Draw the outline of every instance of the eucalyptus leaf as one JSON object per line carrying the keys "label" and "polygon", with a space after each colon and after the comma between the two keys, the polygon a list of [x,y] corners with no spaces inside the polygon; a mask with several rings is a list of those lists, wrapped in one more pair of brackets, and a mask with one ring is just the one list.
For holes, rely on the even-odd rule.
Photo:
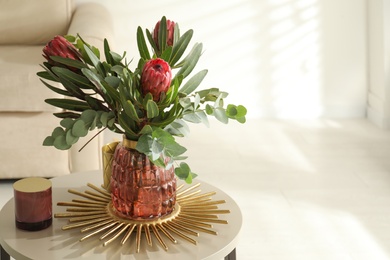
{"label": "eucalyptus leaf", "polygon": [[215,118],[219,120],[221,122],[225,124],[229,123],[228,122],[228,118],[226,114],[226,112],[223,108],[217,107],[219,108],[215,108],[214,113]]}
{"label": "eucalyptus leaf", "polygon": [[51,136],[47,136],[44,140],[43,142],[43,146],[53,146],[54,144],[54,140],[56,139]]}
{"label": "eucalyptus leaf", "polygon": [[72,146],[70,145],[66,142],[66,137],[62,135],[57,137],[56,137],[53,143],[54,147],[60,150],[67,150]]}
{"label": "eucalyptus leaf", "polygon": [[72,130],[68,130],[66,133],[65,140],[68,145],[72,145],[76,143],[76,142],[80,139],[72,134]]}
{"label": "eucalyptus leaf", "polygon": [[64,119],[60,121],[60,125],[66,129],[72,128],[73,124],[74,124],[74,120],[70,118],[64,118]]}
{"label": "eucalyptus leaf", "polygon": [[88,133],[88,128],[86,127],[86,123],[82,120],[77,120],[74,124],[72,128],[72,135],[76,137],[85,137]]}

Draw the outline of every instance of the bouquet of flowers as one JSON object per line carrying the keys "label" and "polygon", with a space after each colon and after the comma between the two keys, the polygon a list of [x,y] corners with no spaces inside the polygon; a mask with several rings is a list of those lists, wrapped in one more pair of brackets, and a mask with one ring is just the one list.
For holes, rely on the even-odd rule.
{"label": "bouquet of flowers", "polygon": [[[89,44],[79,35],[57,36],[44,47],[43,54],[47,61],[42,63],[43,71],[37,73],[46,87],[67,98],[48,98],[44,102],[64,110],[53,115],[61,119],[60,124],[42,144],[64,150],[68,149],[91,130],[97,129],[108,129],[114,132],[123,134],[127,139],[137,141],[136,150],[147,155],[154,164],[160,167],[172,167],[177,160],[184,160],[186,148],[177,143],[174,136],[184,137],[190,132],[187,122],[208,124],[208,117],[212,116],[226,124],[230,118],[244,124],[247,110],[243,105],[224,104],[224,100],[229,94],[216,88],[197,90],[208,70],[201,70],[190,77],[202,53],[202,43],[195,43],[190,51],[186,52],[194,32],[190,29],[181,35],[178,23],[162,18],[151,32],[138,27],[137,32],[137,44],[140,57],[135,69],[131,70],[125,53],[120,55],[112,51],[106,39],[104,43],[103,56],[100,50]],[[189,182],[196,176],[185,162],[175,163],[175,175]],[[54,87],[49,81],[62,83],[63,88]],[[148,49],[147,40],[150,45]]]}

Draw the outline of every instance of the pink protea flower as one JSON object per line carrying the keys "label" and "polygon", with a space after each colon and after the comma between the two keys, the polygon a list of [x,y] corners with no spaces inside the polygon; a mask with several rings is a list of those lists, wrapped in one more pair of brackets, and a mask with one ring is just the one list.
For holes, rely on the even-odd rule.
{"label": "pink protea flower", "polygon": [[144,67],[141,76],[141,89],[144,96],[148,93],[151,93],[154,101],[158,102],[162,93],[166,93],[169,88],[171,83],[172,75],[171,69],[168,63],[162,59],[158,58],[147,61]]}
{"label": "pink protea flower", "polygon": [[[65,58],[69,58],[75,60],[80,60],[80,55],[77,49],[67,40],[64,37],[60,36],[55,36],[43,49],[43,55],[51,65],[59,65],[59,64],[51,59],[50,56],[59,56]],[[76,68],[72,67],[67,67],[72,70],[77,70]]]}
{"label": "pink protea flower", "polygon": [[[167,28],[167,44],[168,46],[172,46],[173,45],[174,33],[175,23],[174,21],[166,20]],[[160,47],[158,41],[158,34],[160,26],[161,21],[160,22],[159,20],[155,26],[153,33],[153,39],[156,44],[158,49],[160,50]]]}

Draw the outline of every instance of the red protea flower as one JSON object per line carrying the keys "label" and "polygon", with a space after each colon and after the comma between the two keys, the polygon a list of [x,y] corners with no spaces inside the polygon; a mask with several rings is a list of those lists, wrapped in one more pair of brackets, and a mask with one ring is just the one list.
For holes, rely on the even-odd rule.
{"label": "red protea flower", "polygon": [[159,101],[162,93],[166,93],[169,88],[171,83],[172,75],[171,69],[168,63],[162,59],[158,58],[147,61],[144,66],[141,77],[141,89],[144,96],[148,93],[151,93],[155,102]]}
{"label": "red protea flower", "polygon": [[[75,60],[80,60],[80,54],[76,48],[67,40],[64,37],[60,36],[55,36],[43,49],[43,55],[51,65],[60,65],[49,57],[52,56],[59,56],[65,58],[69,58]],[[67,67],[72,70],[77,70],[76,68],[72,67]]]}
{"label": "red protea flower", "polygon": [[[173,45],[174,33],[175,23],[174,21],[166,20],[167,28],[167,44],[168,46],[172,46]],[[158,50],[160,50],[160,47],[158,41],[158,37],[161,20],[160,22],[159,20],[155,26],[153,33],[153,39],[155,43],[157,46]]]}

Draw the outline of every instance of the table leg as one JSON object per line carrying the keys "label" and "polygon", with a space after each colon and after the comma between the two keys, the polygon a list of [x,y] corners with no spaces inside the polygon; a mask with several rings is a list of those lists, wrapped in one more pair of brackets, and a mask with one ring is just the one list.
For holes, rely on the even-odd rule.
{"label": "table leg", "polygon": [[231,251],[232,252],[228,254],[224,259],[225,260],[236,260],[236,248],[235,248]]}
{"label": "table leg", "polygon": [[0,255],[0,260],[10,260],[10,255],[5,251],[1,245],[0,246],[0,252],[1,250]]}

